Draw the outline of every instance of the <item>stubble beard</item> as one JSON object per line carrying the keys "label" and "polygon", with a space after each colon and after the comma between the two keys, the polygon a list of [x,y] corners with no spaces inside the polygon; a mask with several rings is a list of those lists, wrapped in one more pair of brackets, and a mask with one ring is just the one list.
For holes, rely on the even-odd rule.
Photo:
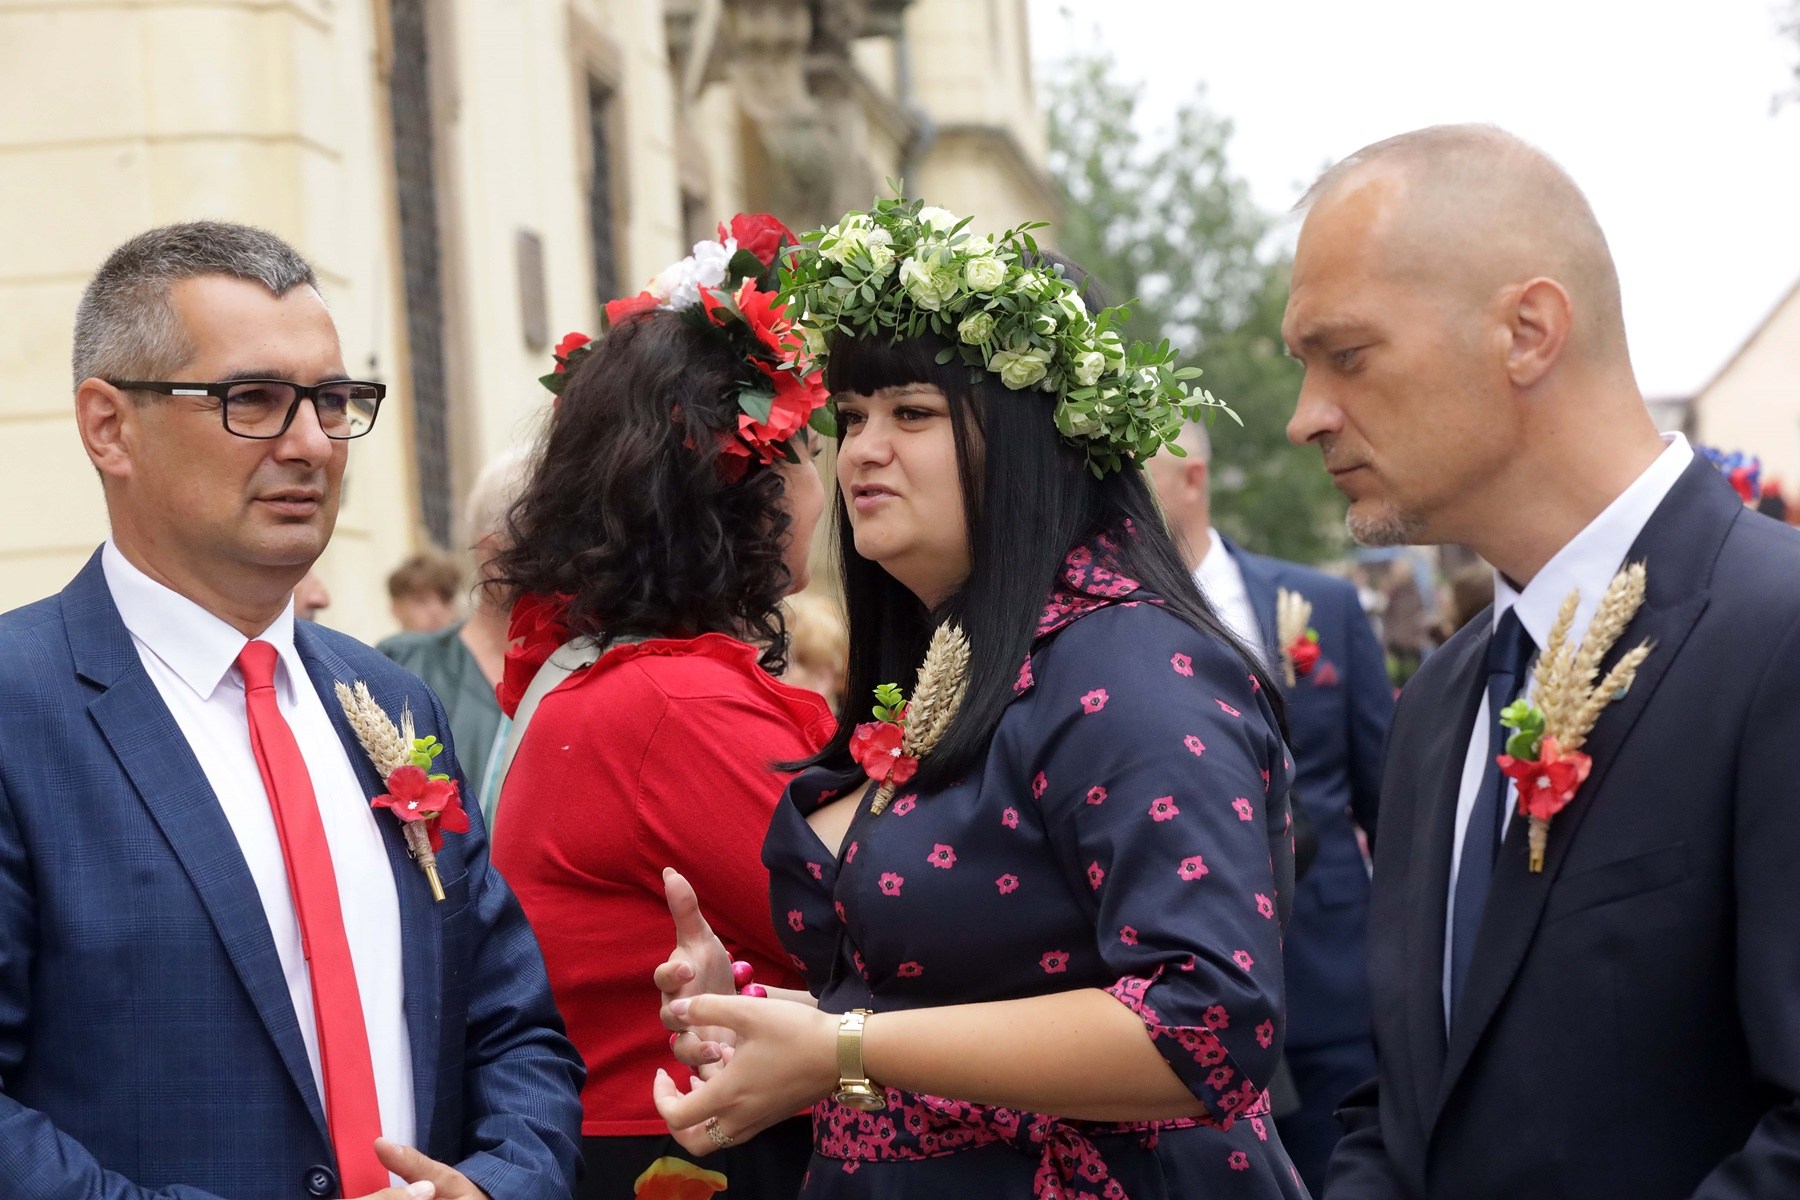
{"label": "stubble beard", "polygon": [[1378,505],[1372,512],[1360,512],[1354,503],[1346,514],[1345,522],[1347,530],[1353,540],[1361,546],[1374,548],[1419,544],[1426,523],[1418,515],[1404,512],[1389,504]]}

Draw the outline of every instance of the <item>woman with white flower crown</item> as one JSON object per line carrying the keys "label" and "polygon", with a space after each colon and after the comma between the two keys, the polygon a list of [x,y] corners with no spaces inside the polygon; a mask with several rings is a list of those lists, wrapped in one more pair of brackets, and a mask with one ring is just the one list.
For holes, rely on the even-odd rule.
{"label": "woman with white flower crown", "polygon": [[664,873],[677,946],[655,975],[681,1057],[698,1074],[681,1083],[659,1074],[654,1098],[673,1135],[692,1152],[734,1146],[810,1104],[815,1150],[804,1197],[1304,1197],[1268,1114],[1264,1090],[1281,1049],[1281,931],[1293,875],[1279,692],[1196,591],[1160,520],[1138,465],[1218,402],[1191,388],[1169,349],[1124,344],[1113,309],[1092,314],[1063,265],[1039,253],[1026,228],[975,238],[945,211],[892,200],[807,237],[782,286],[833,394],[839,423],[837,519],[850,629],[850,706],[874,705],[870,721],[851,716],[782,797],[764,847],[776,927],[809,990],[732,996],[728,968],[682,876]]}

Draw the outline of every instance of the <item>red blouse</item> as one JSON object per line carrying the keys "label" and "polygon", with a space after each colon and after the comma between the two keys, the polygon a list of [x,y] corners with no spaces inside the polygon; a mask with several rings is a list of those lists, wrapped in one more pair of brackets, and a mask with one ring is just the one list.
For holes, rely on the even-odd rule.
{"label": "red blouse", "polygon": [[655,1070],[676,1067],[658,1016],[658,994],[651,975],[673,946],[673,928],[662,893],[661,870],[672,865],[694,883],[704,915],[734,956],[752,962],[758,983],[803,988],[771,926],[768,873],[759,860],[762,842],[788,777],[771,764],[806,757],[830,737],[834,718],[818,695],[777,682],[759,667],[755,648],[719,633],[616,647],[557,687],[540,703],[503,788],[492,861],[518,895],[541,944],[556,1002],[586,1063],[583,1133],[590,1136],[633,1136],[667,1132],[650,1099]]}

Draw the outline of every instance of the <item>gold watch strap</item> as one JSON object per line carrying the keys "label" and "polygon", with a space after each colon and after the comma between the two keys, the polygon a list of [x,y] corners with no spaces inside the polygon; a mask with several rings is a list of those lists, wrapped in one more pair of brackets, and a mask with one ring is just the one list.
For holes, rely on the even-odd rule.
{"label": "gold watch strap", "polygon": [[886,1093],[869,1081],[863,1061],[862,1042],[866,1020],[873,1013],[867,1009],[853,1009],[840,1015],[837,1038],[838,1088],[833,1097],[837,1102],[863,1112],[877,1111],[886,1108]]}
{"label": "gold watch strap", "polygon": [[837,1038],[837,1062],[841,1088],[851,1083],[868,1085],[869,1081],[863,1064],[862,1039],[866,1020],[873,1012],[867,1009],[853,1009],[840,1015]]}

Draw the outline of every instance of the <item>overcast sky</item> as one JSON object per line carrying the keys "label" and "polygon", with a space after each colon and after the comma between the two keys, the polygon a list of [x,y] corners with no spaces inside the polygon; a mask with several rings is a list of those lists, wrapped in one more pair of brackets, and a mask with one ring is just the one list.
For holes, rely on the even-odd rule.
{"label": "overcast sky", "polygon": [[1284,212],[1323,165],[1384,136],[1429,124],[1476,120],[1497,123],[1551,153],[1588,193],[1619,264],[1629,336],[1641,386],[1650,398],[1690,394],[1702,387],[1800,277],[1800,103],[1772,110],[1773,97],[1792,88],[1800,47],[1778,33],[1785,0],[1305,0],[1029,0],[1040,91],[1058,86],[1052,64],[1076,45],[1104,42],[1123,77],[1142,86],[1141,113],[1152,126],[1203,82],[1210,107],[1236,124],[1230,158],[1263,206]]}

